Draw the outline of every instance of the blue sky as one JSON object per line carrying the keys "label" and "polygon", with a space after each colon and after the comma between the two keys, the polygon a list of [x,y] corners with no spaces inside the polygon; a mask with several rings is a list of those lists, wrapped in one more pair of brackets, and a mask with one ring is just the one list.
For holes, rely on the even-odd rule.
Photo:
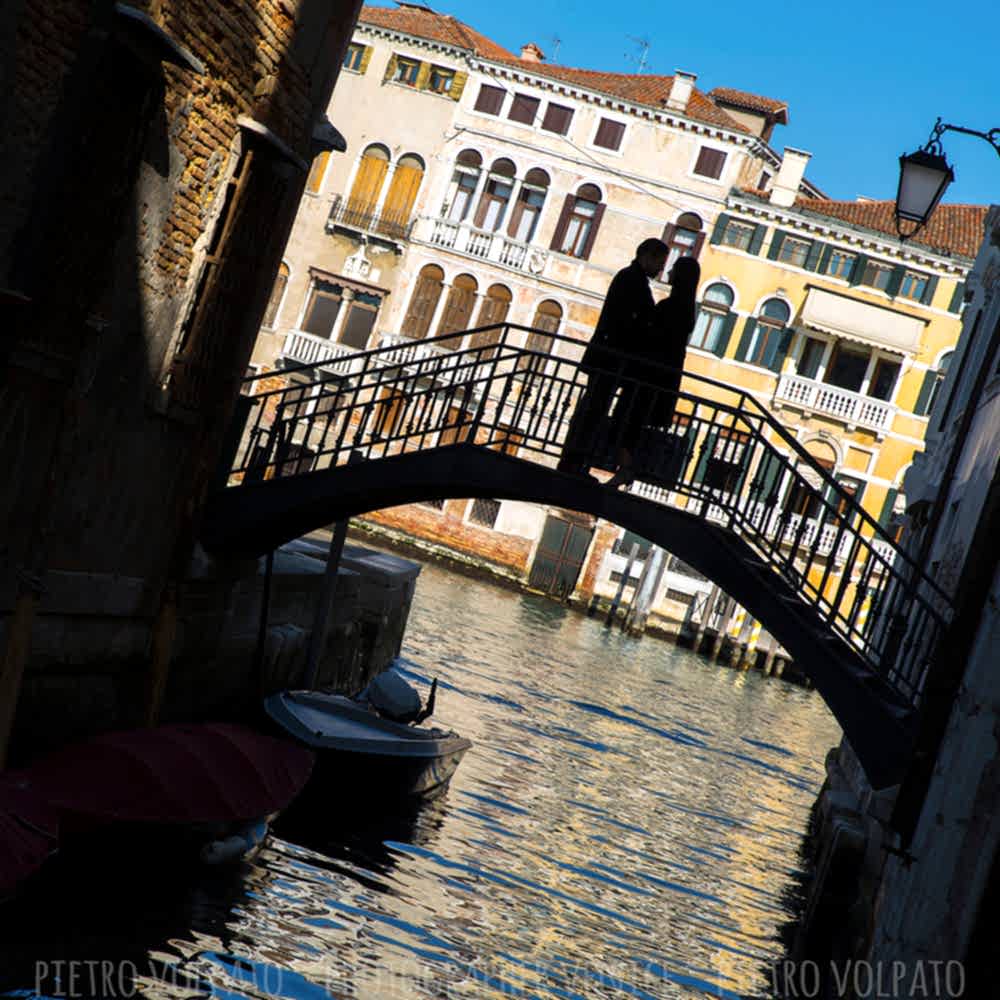
{"label": "blue sky", "polygon": [[[649,39],[647,71],[668,74],[679,68],[698,74],[698,87],[729,86],[781,99],[789,104],[790,126],[777,127],[771,141],[779,150],[786,144],[814,153],[806,175],[832,198],[895,198],[899,155],[923,145],[936,118],[984,131],[1000,125],[1000,72],[996,47],[1000,32],[999,0],[954,0],[951,4],[917,0],[873,0],[857,5],[807,5],[797,2],[751,4],[729,0],[694,3],[657,3],[647,0],[611,4],[585,0],[429,0],[434,10],[454,15],[516,53],[528,41],[536,41],[552,62],[553,37],[561,39],[557,61],[564,65],[634,73],[640,48],[629,36]],[[965,203],[1000,203],[1000,157],[985,141],[952,133],[944,137],[945,151],[957,177],[944,200]]]}

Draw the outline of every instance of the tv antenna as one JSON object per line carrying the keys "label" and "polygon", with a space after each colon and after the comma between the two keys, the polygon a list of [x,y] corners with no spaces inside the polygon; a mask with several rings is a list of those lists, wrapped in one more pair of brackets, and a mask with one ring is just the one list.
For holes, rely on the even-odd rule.
{"label": "tv antenna", "polygon": [[557,64],[558,52],[561,45],[561,39],[557,36],[551,36],[551,40],[553,44],[552,62]]}
{"label": "tv antenna", "polygon": [[628,61],[636,63],[640,74],[645,71],[648,60],[648,53],[651,46],[651,41],[645,37],[626,36],[640,48],[640,55],[637,56],[626,53],[625,57]]}

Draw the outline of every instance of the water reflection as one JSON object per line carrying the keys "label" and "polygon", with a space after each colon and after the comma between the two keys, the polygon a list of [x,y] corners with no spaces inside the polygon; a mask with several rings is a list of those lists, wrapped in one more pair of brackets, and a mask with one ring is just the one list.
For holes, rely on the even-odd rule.
{"label": "water reflection", "polygon": [[[140,879],[109,868],[96,872],[68,911],[54,893],[18,931],[18,947],[33,958],[85,956],[135,961],[135,987],[145,996],[431,998],[508,996],[573,998],[762,995],[761,964],[781,955],[777,932],[784,921],[806,815],[821,779],[821,759],[839,732],[816,695],[761,678],[712,667],[668,644],[631,639],[551,603],[482,585],[428,566],[420,579],[402,666],[418,684],[439,677],[438,716],[474,742],[445,797],[414,813],[360,818],[347,801],[330,799],[321,824],[291,813],[255,864],[227,878],[156,878],[157,858]],[[14,982],[33,994],[25,972]]]}

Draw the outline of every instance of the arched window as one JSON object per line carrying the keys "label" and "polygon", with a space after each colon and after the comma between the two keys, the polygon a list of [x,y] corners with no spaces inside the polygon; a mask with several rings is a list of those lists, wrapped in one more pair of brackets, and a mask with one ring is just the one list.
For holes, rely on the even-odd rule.
{"label": "arched window", "polygon": [[550,183],[549,175],[543,170],[534,167],[526,174],[513,210],[508,231],[510,237],[523,243],[530,243],[534,236],[543,207]]}
{"label": "arched window", "polygon": [[[498,324],[503,324],[507,317],[512,299],[512,294],[509,288],[500,284],[490,286],[483,300],[476,323],[476,327],[491,326]],[[484,347],[498,342],[503,331],[503,327],[482,331],[471,338],[469,346],[475,348]],[[484,351],[478,357],[485,358],[493,356],[494,351]]]}
{"label": "arched window", "polygon": [[475,226],[495,233],[502,224],[514,186],[515,166],[509,159],[499,159],[491,166],[485,187],[476,212]]}
{"label": "arched window", "polygon": [[390,234],[403,235],[409,223],[413,208],[424,173],[424,164],[420,157],[414,154],[405,154],[397,163],[387,195],[381,212],[380,229]]}
{"label": "arched window", "polygon": [[383,145],[371,145],[363,152],[347,203],[345,222],[355,225],[367,225],[372,219],[382,188],[389,164],[389,152]]}
{"label": "arched window", "polygon": [[311,166],[309,175],[307,180],[306,189],[309,193],[318,194],[321,192],[322,186],[330,156],[330,150],[322,150],[313,160]]}
{"label": "arched window", "polygon": [[279,267],[272,289],[263,320],[263,326],[273,328],[279,312],[289,276],[289,268],[283,261]]}
{"label": "arched window", "polygon": [[706,288],[702,302],[699,306],[695,326],[689,341],[690,346],[714,353],[719,357],[723,356],[729,341],[735,321],[735,313],[730,311],[734,300],[733,292],[727,284],[715,283]]}
{"label": "arched window", "polygon": [[439,327],[435,334],[439,336],[446,334],[465,331],[469,328],[478,286],[475,278],[468,274],[463,274],[455,278],[448,296]]}
{"label": "arched window", "polygon": [[428,264],[423,267],[418,276],[409,304],[402,331],[403,335],[415,339],[423,339],[427,337],[432,319],[442,292],[444,275],[443,270],[436,265]]}
{"label": "arched window", "polygon": [[669,253],[663,273],[663,280],[669,280],[670,271],[677,259],[683,255],[698,258],[704,241],[703,221],[696,213],[684,213],[673,223],[669,223],[665,228],[662,238],[668,247]]}
{"label": "arched window", "polygon": [[444,215],[451,221],[460,222],[465,220],[469,213],[482,170],[482,156],[474,150],[468,149],[462,151],[457,157],[445,208]]}
{"label": "arched window", "polygon": [[[550,353],[553,342],[553,334],[558,333],[563,314],[562,308],[556,301],[544,300],[538,304],[531,325],[533,329],[528,335],[526,342],[526,348],[546,355]],[[531,369],[537,371],[542,370],[546,364],[545,357],[522,358],[518,362],[518,370]]]}
{"label": "arched window", "polygon": [[748,317],[735,356],[736,360],[770,369],[776,372],[780,371],[791,340],[792,332],[787,325],[791,316],[791,311],[787,303],[777,298],[770,298],[763,304],[757,317]]}
{"label": "arched window", "polygon": [[931,413],[941,386],[948,372],[954,351],[949,351],[940,358],[936,369],[930,369],[926,372],[914,409],[916,415],[925,416]]}
{"label": "arched window", "polygon": [[557,224],[551,247],[555,251],[582,259],[589,259],[605,208],[600,190],[593,184],[585,184],[578,189],[575,195],[567,195],[560,218]]}

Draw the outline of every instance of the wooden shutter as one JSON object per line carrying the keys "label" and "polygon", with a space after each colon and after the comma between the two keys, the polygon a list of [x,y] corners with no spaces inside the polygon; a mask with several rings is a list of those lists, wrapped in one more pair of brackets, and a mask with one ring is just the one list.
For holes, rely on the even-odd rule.
{"label": "wooden shutter", "polygon": [[425,339],[428,334],[431,321],[443,287],[440,279],[433,275],[421,274],[418,278],[404,322],[402,333],[414,339]]}
{"label": "wooden shutter", "polygon": [[885,529],[888,530],[896,499],[899,491],[894,488],[890,488],[887,493],[877,522]]}
{"label": "wooden shutter", "polygon": [[620,148],[625,128],[624,124],[602,117],[594,141],[595,145],[615,151]]}
{"label": "wooden shutter", "polygon": [[362,57],[359,65],[358,72],[362,74],[366,73],[372,57],[373,50],[373,46],[364,46]]}
{"label": "wooden shutter", "polygon": [[698,259],[702,250],[705,238],[704,232],[699,232],[691,249],[691,256],[696,259]]}
{"label": "wooden shutter", "polygon": [[508,119],[517,122],[530,125],[534,123],[540,100],[525,94],[516,93],[508,114]]}
{"label": "wooden shutter", "polygon": [[786,236],[784,231],[775,229],[767,256],[771,260],[776,260],[780,252],[782,244]]}
{"label": "wooden shutter", "polygon": [[767,226],[761,224],[756,225],[754,233],[749,244],[747,252],[754,255],[758,254],[761,248]]}
{"label": "wooden shutter", "polygon": [[550,246],[550,249],[558,252],[561,248],[562,242],[565,236],[569,221],[576,199],[574,195],[570,194],[565,196],[564,203],[559,216]]}
{"label": "wooden shutter", "polygon": [[417,90],[425,90],[428,86],[432,68],[432,64],[425,62],[420,62],[416,78],[414,85]]}
{"label": "wooden shutter", "polygon": [[398,64],[398,54],[393,53],[388,61],[386,70],[383,78],[383,82],[387,82],[392,80],[395,74],[396,68]]}
{"label": "wooden shutter", "polygon": [[829,244],[824,245],[824,246],[819,265],[819,273],[826,274],[835,248]]}
{"label": "wooden shutter", "polygon": [[926,370],[913,411],[915,415],[922,416],[928,415],[929,409],[929,404],[934,388],[939,376],[937,370]]}
{"label": "wooden shutter", "polygon": [[580,255],[581,259],[588,260],[592,251],[597,235],[606,207],[603,202],[597,205],[594,215],[592,219],[590,228]]}
{"label": "wooden shutter", "polygon": [[567,134],[573,115],[573,109],[565,106],[548,103],[542,123],[542,129],[555,133],[563,135]]}
{"label": "wooden shutter", "polygon": [[512,209],[510,213],[507,230],[508,235],[512,238],[516,238],[517,231],[524,211],[525,202],[523,196],[525,193],[523,186],[518,192]]}
{"label": "wooden shutter", "polygon": [[714,179],[720,178],[725,164],[726,152],[703,146],[700,150],[694,169],[694,173]]}
{"label": "wooden shutter", "polygon": [[479,203],[476,207],[473,223],[476,228],[482,228],[490,200],[489,190],[490,180],[488,177],[486,183],[480,195]]}
{"label": "wooden shutter", "polygon": [[319,194],[326,169],[330,156],[330,150],[322,150],[313,160],[307,181],[306,188],[310,193]]}
{"label": "wooden shutter", "polygon": [[409,220],[423,176],[423,169],[417,166],[401,165],[396,168],[382,212],[383,216],[396,221],[405,222]]}
{"label": "wooden shutter", "polygon": [[787,327],[783,327],[780,331],[773,351],[769,349],[768,352],[769,357],[765,357],[764,364],[769,368],[776,373],[780,373],[785,358],[793,335],[793,330]]}
{"label": "wooden shutter", "polygon": [[756,320],[753,316],[748,316],[745,323],[742,335],[735,354],[735,360],[742,362],[746,360],[757,324]]}
{"label": "wooden shutter", "polygon": [[931,275],[929,278],[923,294],[921,298],[921,303],[925,305],[931,305],[936,291],[939,279],[937,275]]}
{"label": "wooden shutter", "polygon": [[734,329],[737,317],[736,312],[730,312],[725,316],[719,338],[712,352],[721,358],[724,357]]}
{"label": "wooden shutter", "polygon": [[[953,293],[951,299],[947,308],[949,312],[957,314],[961,312],[964,300],[965,286],[965,282],[958,282],[954,287]],[[936,282],[937,278],[932,279]]]}
{"label": "wooden shutter", "polygon": [[905,272],[905,268],[901,265],[897,265],[892,268],[885,290],[887,295],[892,298],[898,294],[902,283]]}
{"label": "wooden shutter", "polygon": [[498,115],[502,107],[505,91],[501,88],[485,84],[481,84],[475,106],[475,110],[492,115]]}
{"label": "wooden shutter", "polygon": [[452,285],[441,320],[437,335],[441,335],[464,331],[469,328],[476,295],[475,287],[462,287],[456,283]]}
{"label": "wooden shutter", "polygon": [[456,71],[451,87],[448,92],[448,96],[456,102],[460,100],[465,88],[468,78],[468,74],[464,72],[460,72]]}
{"label": "wooden shutter", "polygon": [[856,257],[849,279],[849,284],[853,286],[860,284],[868,262],[868,256],[859,253]]}
{"label": "wooden shutter", "polygon": [[365,155],[356,174],[349,199],[349,207],[355,211],[367,209],[374,210],[388,169],[388,160],[370,155]]}
{"label": "wooden shutter", "polygon": [[810,246],[809,252],[805,264],[805,269],[812,272],[816,272],[819,266],[821,258],[829,250],[829,246],[819,241],[813,241]]}
{"label": "wooden shutter", "polygon": [[717,244],[721,243],[723,234],[730,219],[728,214],[722,213],[717,217],[710,240],[711,244]]}

